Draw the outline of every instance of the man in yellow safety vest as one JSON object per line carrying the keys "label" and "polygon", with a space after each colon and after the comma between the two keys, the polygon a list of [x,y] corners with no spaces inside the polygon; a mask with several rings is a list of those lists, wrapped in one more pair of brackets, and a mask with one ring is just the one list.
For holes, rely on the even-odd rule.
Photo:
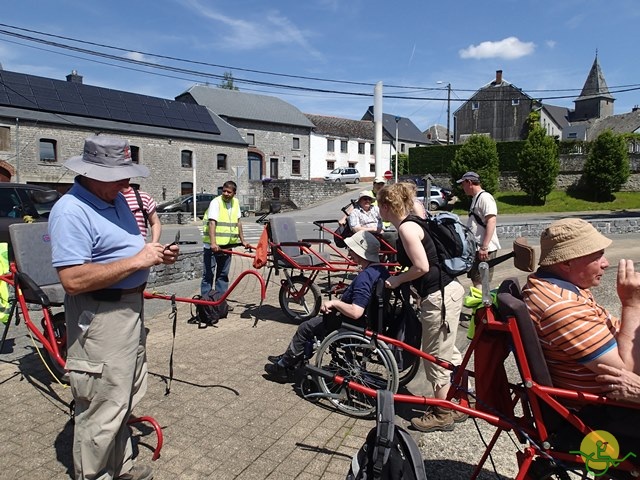
{"label": "man in yellow safety vest", "polygon": [[239,200],[235,198],[237,187],[236,182],[228,181],[223,184],[222,194],[213,199],[204,217],[203,240],[204,251],[203,264],[203,275],[201,285],[201,293],[203,297],[212,289],[214,282],[214,267],[215,269],[215,291],[222,293],[227,291],[229,283],[229,273],[231,265],[231,255],[224,251],[239,245],[250,246],[244,240],[242,226],[240,222],[241,214]]}

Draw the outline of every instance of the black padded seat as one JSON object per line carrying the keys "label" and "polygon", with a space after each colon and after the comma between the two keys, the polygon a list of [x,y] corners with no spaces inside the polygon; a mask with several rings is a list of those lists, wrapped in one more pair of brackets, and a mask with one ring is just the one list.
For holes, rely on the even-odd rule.
{"label": "black padded seat", "polygon": [[[290,267],[292,266],[284,255],[288,257],[294,262],[301,266],[318,267],[326,264],[330,262],[330,254],[327,252],[321,252],[314,249],[318,256],[310,253],[301,253],[301,247],[297,246],[283,246],[272,249],[274,259],[280,267]],[[271,240],[275,244],[302,242],[298,238],[294,218],[283,216],[278,216],[269,219]]]}
{"label": "black padded seat", "polygon": [[[16,265],[18,272],[27,275],[45,294],[52,305],[63,305],[65,293],[56,270],[52,265],[52,259],[50,238],[48,232],[48,223],[43,222],[35,223],[17,223],[9,226],[9,232]],[[39,297],[25,285],[21,284],[24,297],[28,303],[41,304]]]}

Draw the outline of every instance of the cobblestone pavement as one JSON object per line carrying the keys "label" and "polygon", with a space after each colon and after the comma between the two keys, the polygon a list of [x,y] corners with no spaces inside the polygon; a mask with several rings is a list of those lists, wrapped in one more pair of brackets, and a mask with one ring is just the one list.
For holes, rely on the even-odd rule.
{"label": "cobblestone pavement", "polygon": [[[261,320],[253,327],[259,301],[259,287],[256,279],[249,277],[230,296],[235,310],[215,328],[198,329],[196,325],[186,323],[190,313],[189,305],[180,304],[174,356],[174,377],[170,395],[164,395],[172,342],[172,325],[168,317],[169,303],[163,300],[147,300],[149,389],[136,414],[153,415],[163,428],[165,442],[159,460],[150,461],[156,437],[149,427],[133,428],[138,462],[153,465],[156,479],[344,479],[352,456],[363,442],[374,420],[349,418],[322,403],[314,404],[298,396],[290,384],[275,384],[262,377],[266,356],[283,352],[297,325],[287,321],[280,311],[277,298],[279,276],[268,287],[268,298],[260,313]],[[0,359],[0,403],[5,411],[0,417],[0,479],[65,479],[71,477],[72,466],[71,451],[72,428],[68,414],[71,394],[68,388],[54,382],[42,365],[34,346],[22,323],[10,327],[7,343]],[[431,480],[468,478],[483,450],[474,422],[468,421],[449,433],[413,434],[420,444]],[[515,445],[504,436],[495,449],[494,460],[501,478],[512,478],[515,473]],[[193,280],[166,289],[181,296],[191,296],[199,291],[199,281]],[[397,411],[399,424],[406,426],[411,417],[420,413],[399,404]],[[246,259],[233,262],[232,277],[248,266]],[[478,422],[485,439],[491,438],[491,429]],[[417,393],[427,393],[418,382],[409,386]],[[496,478],[492,472],[485,470],[481,478]],[[509,275],[506,270],[496,278]]]}

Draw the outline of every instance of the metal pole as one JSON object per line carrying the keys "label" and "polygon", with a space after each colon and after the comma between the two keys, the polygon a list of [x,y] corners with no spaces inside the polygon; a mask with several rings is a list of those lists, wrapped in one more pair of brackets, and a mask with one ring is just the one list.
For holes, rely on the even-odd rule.
{"label": "metal pole", "polygon": [[193,221],[196,222],[197,220],[197,190],[196,186],[197,176],[197,163],[196,154],[194,150],[192,157],[193,167],[193,187],[192,191],[193,209]]}
{"label": "metal pole", "polygon": [[448,83],[447,88],[447,124],[446,132],[447,138],[447,145],[451,144],[450,143],[450,112],[451,90],[451,85],[452,84]]}
{"label": "metal pole", "polygon": [[398,127],[399,117],[396,116],[395,119],[396,123],[395,138],[395,148],[396,152],[395,159],[395,163],[394,167],[395,173],[394,178],[395,176],[395,183],[399,182],[398,181],[398,166],[399,160],[398,139]]}
{"label": "metal pole", "polygon": [[16,183],[20,183],[20,167],[19,163],[20,159],[19,140],[19,118],[16,118],[16,159],[15,163],[16,167]]}

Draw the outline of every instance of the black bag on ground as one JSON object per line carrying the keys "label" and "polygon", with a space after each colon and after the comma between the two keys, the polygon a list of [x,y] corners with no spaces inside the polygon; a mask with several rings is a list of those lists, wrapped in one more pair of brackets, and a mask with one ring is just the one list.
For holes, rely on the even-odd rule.
{"label": "black bag on ground", "polygon": [[[228,305],[226,299],[217,305],[195,304],[195,315],[192,309],[192,317],[188,323],[197,323],[199,327],[204,328],[207,326],[215,325],[219,320],[228,316]],[[204,297],[200,295],[195,295],[193,299],[215,302],[219,301],[223,294],[215,291],[216,290],[210,290],[208,294]]]}
{"label": "black bag on ground", "polygon": [[345,480],[370,480],[374,479],[395,480],[426,480],[426,474],[423,460],[417,445],[409,433],[395,424],[395,415],[392,392],[387,390],[377,390],[377,402],[376,425],[368,434],[364,444],[352,459],[352,465]]}

